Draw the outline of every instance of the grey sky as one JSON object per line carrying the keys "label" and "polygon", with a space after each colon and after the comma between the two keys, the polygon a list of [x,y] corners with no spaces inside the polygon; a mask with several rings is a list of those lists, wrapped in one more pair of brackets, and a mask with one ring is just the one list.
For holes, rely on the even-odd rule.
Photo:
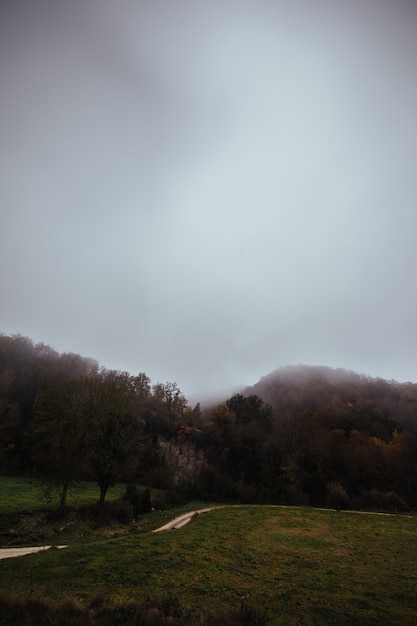
{"label": "grey sky", "polygon": [[417,4],[411,1],[257,0],[192,1],[188,0],[79,0],[70,2],[10,0],[1,4],[0,27],[0,262],[0,332],[23,334],[58,349],[93,357],[106,367],[146,373],[156,382],[175,381],[186,394],[217,392],[254,382],[280,365],[306,363],[343,367],[370,375],[417,382],[417,291],[415,287],[417,215]]}

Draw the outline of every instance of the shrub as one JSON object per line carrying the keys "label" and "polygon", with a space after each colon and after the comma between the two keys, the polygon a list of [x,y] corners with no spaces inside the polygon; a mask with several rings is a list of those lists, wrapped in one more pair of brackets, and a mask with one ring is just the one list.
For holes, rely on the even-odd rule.
{"label": "shrub", "polygon": [[387,493],[383,493],[375,489],[371,489],[369,493],[369,498],[371,506],[376,509],[382,511],[393,511],[404,512],[410,509],[407,504],[401,497],[400,498],[395,491],[391,491]]}
{"label": "shrub", "polygon": [[388,508],[393,511],[404,512],[409,510],[407,503],[400,497],[398,495],[395,491],[391,491],[386,494],[385,498]]}
{"label": "shrub", "polygon": [[97,526],[104,526],[111,525],[115,522],[125,525],[127,525],[131,523],[133,519],[133,511],[130,503],[121,499],[111,501],[93,505],[87,505],[80,508],[80,513],[83,517],[92,520]]}
{"label": "shrub", "polygon": [[140,492],[135,485],[126,485],[126,492],[123,497],[122,501],[130,503],[132,509],[133,517],[135,519],[141,514],[150,512],[152,509],[152,504],[151,495],[148,487],[144,492]]}
{"label": "shrub", "polygon": [[385,501],[384,494],[378,490],[376,489],[371,489],[369,493],[369,501],[370,507],[375,509],[381,511],[385,510]]}
{"label": "shrub", "polygon": [[334,482],[328,482],[327,485],[327,495],[326,502],[327,506],[337,509],[350,508],[351,504],[351,500],[344,487],[340,483]]}
{"label": "shrub", "polygon": [[12,600],[2,596],[0,599],[0,623],[5,624],[17,624],[20,626],[49,626],[52,624],[56,624],[68,626],[90,626],[91,623],[89,615],[78,603],[74,598],[57,605],[49,602],[47,600],[31,597]]}
{"label": "shrub", "polygon": [[97,596],[87,606],[83,606],[73,597],[59,604],[54,603],[49,600],[34,597],[11,599],[0,595],[0,624],[27,626],[138,626],[216,626],[266,626],[268,621],[263,610],[243,602],[239,607],[216,611],[197,616],[193,616],[182,607],[177,597],[170,594],[161,598],[133,599],[115,602],[105,595]]}

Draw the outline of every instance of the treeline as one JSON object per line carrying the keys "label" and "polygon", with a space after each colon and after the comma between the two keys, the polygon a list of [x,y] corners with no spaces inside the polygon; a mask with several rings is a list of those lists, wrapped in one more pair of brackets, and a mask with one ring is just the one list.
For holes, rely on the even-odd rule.
{"label": "treeline", "polygon": [[204,412],[199,443],[203,450],[206,461],[189,487],[189,495],[206,499],[228,500],[252,503],[267,503],[392,511],[409,511],[417,508],[417,385],[364,377],[351,372],[320,367],[290,367],[279,369],[243,392]]}
{"label": "treeline", "polygon": [[35,344],[22,336],[0,336],[0,470],[3,474],[26,475],[35,478],[48,490],[56,490],[64,507],[68,489],[79,480],[94,480],[98,486],[98,499],[102,503],[109,487],[117,481],[167,489],[176,501],[192,498],[215,500],[406,511],[417,508],[417,385],[368,378],[349,372],[316,367],[281,368],[247,390],[203,411],[198,406],[191,407],[175,383],[153,384],[145,373],[136,375],[100,368],[95,361],[71,354],[59,354],[44,344]]}
{"label": "treeline", "polygon": [[144,483],[150,486],[168,489],[173,487],[175,479],[165,459],[161,446],[161,441],[179,442],[193,439],[194,421],[199,421],[200,407],[191,408],[176,383],[158,383],[152,386],[149,378],[144,372],[134,376],[127,373],[100,368],[96,361],[73,354],[59,354],[47,345],[34,343],[26,337],[0,335],[0,473],[8,475],[25,475],[36,479],[48,496],[59,492],[60,509],[65,508],[68,489],[82,480],[95,481],[99,488],[99,503],[103,503],[108,489],[117,482]]}
{"label": "treeline", "polygon": [[407,510],[417,507],[417,384],[368,378],[351,372],[322,367],[287,367],[276,371],[262,379],[247,392],[257,394],[272,407],[274,418],[269,440],[273,457],[279,469],[275,476],[276,498],[290,503],[349,508],[368,508],[382,510]]}

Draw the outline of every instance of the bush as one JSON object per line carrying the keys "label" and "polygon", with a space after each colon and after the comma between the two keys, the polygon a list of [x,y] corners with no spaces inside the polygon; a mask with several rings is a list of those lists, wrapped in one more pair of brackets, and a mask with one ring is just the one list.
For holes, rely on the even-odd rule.
{"label": "bush", "polygon": [[395,491],[391,491],[387,493],[383,493],[375,489],[371,489],[369,493],[369,499],[371,507],[381,511],[404,512],[410,509],[407,504],[402,498],[401,499]]}
{"label": "bush", "polygon": [[12,599],[0,595],[0,624],[6,624],[24,626],[135,626],[139,625],[144,626],[225,626],[266,626],[268,622],[265,613],[261,610],[244,602],[238,607],[227,610],[208,613],[197,617],[184,610],[177,597],[170,595],[159,598],[149,598],[141,600],[128,600],[115,602],[106,596],[97,596],[86,606],[80,605],[76,599],[69,599],[59,604],[44,599],[31,597]]}
{"label": "bush", "polygon": [[371,489],[369,493],[369,501],[370,507],[379,511],[381,511],[385,510],[385,498],[383,493],[376,489]]}
{"label": "bush", "polygon": [[327,495],[326,502],[327,506],[337,509],[343,509],[350,508],[351,504],[351,500],[344,487],[340,483],[334,482],[329,482],[327,485]]}
{"label": "bush", "polygon": [[[228,611],[221,611],[210,613],[201,617],[199,621],[195,623],[201,626],[266,626],[269,622],[264,611],[243,601],[239,608],[232,608]],[[189,622],[190,626],[195,622]]]}
{"label": "bush", "polygon": [[399,497],[395,491],[390,491],[385,497],[388,508],[392,511],[404,512],[409,510],[407,503],[403,499]]}
{"label": "bush", "polygon": [[203,467],[197,476],[195,481],[196,497],[208,501],[232,501],[238,498],[238,486],[236,482],[230,474],[215,467]]}
{"label": "bush", "polygon": [[126,485],[126,492],[123,497],[122,500],[129,503],[132,508],[133,518],[135,519],[141,514],[150,512],[152,509],[152,504],[151,495],[148,487],[144,492],[140,492],[135,485]]}
{"label": "bush", "polygon": [[76,600],[68,600],[58,605],[50,603],[47,600],[31,597],[12,600],[5,597],[0,597],[0,623],[5,624],[17,624],[20,626],[49,626],[52,624],[57,624],[65,626],[90,626],[91,622],[88,612],[80,606]]}
{"label": "bush", "polygon": [[116,522],[125,525],[130,524],[133,520],[133,511],[130,503],[121,499],[120,499],[93,505],[87,505],[80,508],[80,513],[86,518],[94,521],[99,526],[104,526],[111,525]]}

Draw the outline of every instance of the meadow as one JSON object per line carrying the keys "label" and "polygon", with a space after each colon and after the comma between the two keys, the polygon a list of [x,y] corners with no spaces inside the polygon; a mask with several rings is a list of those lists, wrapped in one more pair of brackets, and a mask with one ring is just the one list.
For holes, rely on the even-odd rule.
{"label": "meadow", "polygon": [[[292,625],[363,624],[417,624],[417,518],[412,516],[377,514],[289,507],[226,505],[197,516],[181,529],[157,533],[149,532],[171,518],[200,504],[191,503],[186,507],[146,514],[137,522],[126,527],[124,533],[111,537],[89,536],[73,542],[64,550],[56,550],[0,561],[0,590],[3,604],[30,598],[44,599],[57,605],[70,599],[78,610],[89,607],[89,616],[94,607],[128,606],[133,602],[160,602],[170,598],[170,607],[177,607],[177,622],[173,613],[167,623],[203,623],[202,616],[212,613],[225,614],[232,609],[240,610],[241,620],[232,623]],[[141,620],[133,610],[124,612],[122,621],[111,623],[137,624],[164,623]],[[34,496],[29,489],[15,504],[20,508]],[[5,496],[11,508],[14,501],[11,493]],[[6,514],[3,498],[0,517]],[[77,620],[71,623],[106,623]],[[2,479],[0,485],[2,489],[10,479]]]}
{"label": "meadow", "polygon": [[[32,511],[42,509],[47,510],[56,508],[56,503],[44,499],[36,485],[32,480],[19,477],[0,477],[0,515],[15,513],[21,511]],[[93,483],[85,482],[81,482],[77,488],[70,490],[68,498],[68,506],[79,506],[83,504],[90,503],[98,499],[98,487]],[[125,490],[125,485],[119,484],[109,490],[108,495],[108,499],[114,499],[122,496]]]}

